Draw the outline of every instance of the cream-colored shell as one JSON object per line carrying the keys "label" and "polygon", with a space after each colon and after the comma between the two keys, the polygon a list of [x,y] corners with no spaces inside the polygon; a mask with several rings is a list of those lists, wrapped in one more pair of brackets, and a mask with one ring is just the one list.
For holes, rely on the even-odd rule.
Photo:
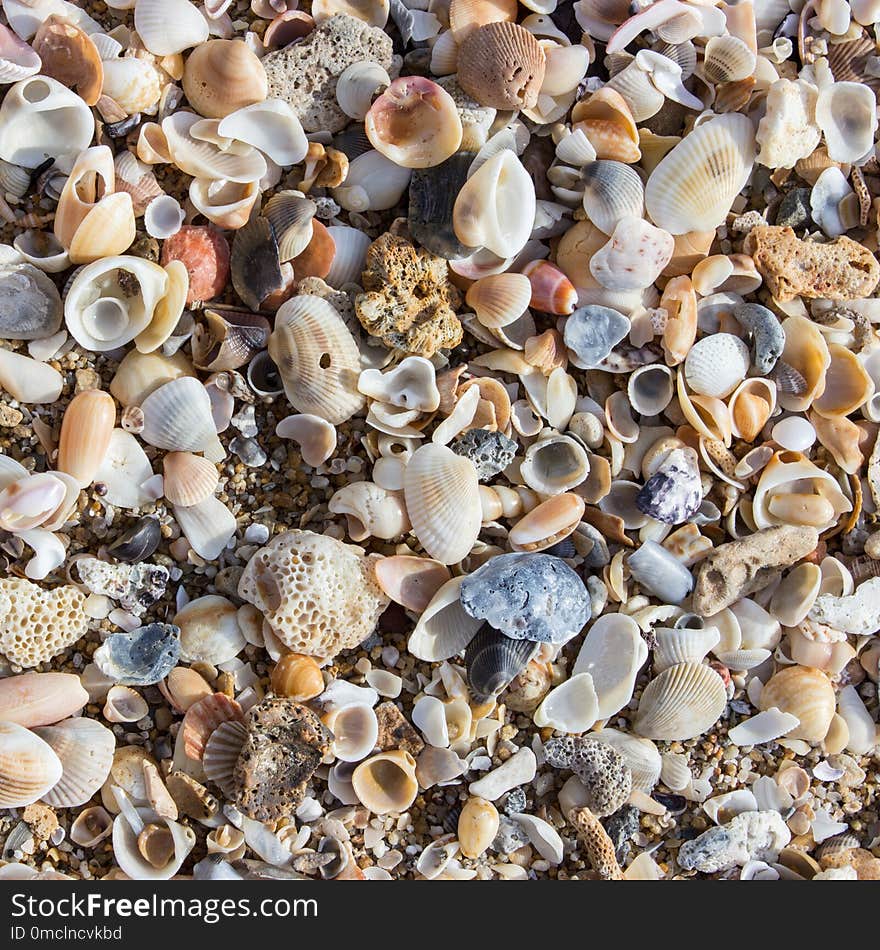
{"label": "cream-colored shell", "polygon": [[110,772],[117,739],[112,732],[95,720],[81,717],[66,720],[53,726],[35,728],[34,732],[51,747],[60,760],[63,770],[61,777],[51,790],[42,796],[43,802],[51,807],[66,808],[84,804],[101,788]]}
{"label": "cream-colored shell", "polygon": [[409,530],[410,524],[402,491],[389,491],[372,482],[365,481],[348,484],[337,490],[331,498],[328,507],[332,513],[346,515],[349,535],[354,542],[361,542],[371,537],[387,540],[397,537]]}
{"label": "cream-colored shell", "polygon": [[650,682],[642,695],[633,724],[634,731],[645,738],[681,741],[702,735],[720,718],[728,701],[724,684],[719,674],[704,664],[686,663],[669,667]]}
{"label": "cream-colored shell", "polygon": [[406,811],[413,803],[418,793],[418,782],[415,775],[416,762],[410,754],[401,750],[380,753],[361,763],[352,773],[352,786],[360,802],[371,811],[379,815]]}
{"label": "cream-colored shell", "polygon": [[408,650],[415,657],[430,662],[435,662],[451,658],[466,648],[482,623],[465,612],[460,603],[460,590],[464,577],[455,577],[446,581],[437,591],[422,613],[409,639]]}
{"label": "cream-colored shell", "polygon": [[793,715],[800,721],[798,727],[787,733],[788,738],[803,739],[812,743],[820,742],[826,735],[836,711],[835,693],[830,680],[823,672],[809,667],[791,666],[781,670],[769,679],[762,690],[759,705],[762,710],[776,708]]}
{"label": "cream-colored shell", "polygon": [[0,808],[16,808],[31,804],[39,799],[55,785],[62,776],[62,764],[52,748],[36,734],[13,722],[0,722]]}

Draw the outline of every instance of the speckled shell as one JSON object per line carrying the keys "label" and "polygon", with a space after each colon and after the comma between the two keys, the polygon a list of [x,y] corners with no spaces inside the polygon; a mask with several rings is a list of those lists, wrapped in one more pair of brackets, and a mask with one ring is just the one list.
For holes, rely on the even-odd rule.
{"label": "speckled shell", "polygon": [[300,295],[287,300],[276,313],[275,327],[268,344],[269,354],[279,368],[288,400],[299,412],[317,415],[335,425],[346,421],[363,406],[364,399],[356,387],[360,371],[360,357],[356,342],[332,305],[317,296]]}
{"label": "speckled shell", "polygon": [[786,735],[790,738],[803,739],[810,742],[820,742],[827,733],[836,710],[834,689],[829,678],[821,671],[810,667],[792,666],[781,670],[769,679],[762,690],[759,704],[762,711],[774,707],[798,717],[800,725]]}
{"label": "speckled shell", "polygon": [[51,747],[60,760],[63,770],[61,777],[51,790],[42,796],[42,801],[51,807],[65,808],[84,804],[101,788],[110,772],[116,743],[115,735],[99,722],[83,717],[66,720],[54,726],[34,728],[34,732]]}
{"label": "speckled shell", "polygon": [[703,395],[723,398],[731,394],[747,374],[750,362],[748,346],[740,339],[730,333],[714,333],[696,342],[687,355],[684,365],[684,373],[690,391]]}
{"label": "speckled shell", "polygon": [[647,210],[655,224],[673,234],[710,230],[723,223],[734,199],[746,184],[755,160],[754,132],[751,121],[742,114],[727,114],[700,124],[663,158],[649,178],[645,193]]}
{"label": "speckled shell", "polygon": [[466,457],[458,455],[445,446],[431,443],[416,450],[406,467],[404,474],[404,491],[408,514],[417,538],[430,556],[443,564],[456,564],[469,554],[479,534],[482,520],[478,478],[473,463]]}
{"label": "speckled shell", "polygon": [[464,40],[459,48],[457,81],[462,89],[482,105],[504,110],[533,108],[537,102],[545,71],[545,55],[534,35],[516,24],[504,21],[486,24],[471,32]]}
{"label": "speckled shell", "polygon": [[684,663],[670,667],[650,682],[642,695],[633,725],[634,731],[647,738],[679,741],[697,737],[707,731],[720,717],[725,709],[727,698],[723,680],[714,670],[704,664]]}

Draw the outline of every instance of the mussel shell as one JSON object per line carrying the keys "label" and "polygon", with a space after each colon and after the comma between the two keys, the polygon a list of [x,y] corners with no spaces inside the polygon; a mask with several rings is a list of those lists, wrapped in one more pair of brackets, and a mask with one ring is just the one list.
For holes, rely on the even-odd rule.
{"label": "mussel shell", "polygon": [[111,634],[94,655],[95,662],[104,674],[110,677],[119,685],[134,686],[154,685],[164,679],[177,663],[181,651],[180,628],[172,624],[152,623],[128,632],[119,632]]}
{"label": "mussel shell", "polygon": [[126,563],[134,563],[147,560],[157,549],[162,538],[160,524],[157,518],[145,516],[139,519],[116,539],[107,549],[107,553],[116,560]]}
{"label": "mussel shell", "polygon": [[449,260],[467,257],[474,251],[460,242],[454,232],[452,221],[454,204],[459,192],[467,179],[468,172],[475,155],[469,152],[458,152],[437,166],[414,170],[410,183],[409,198],[409,228],[412,235],[420,244],[432,253]]}
{"label": "mussel shell", "polygon": [[270,224],[266,218],[255,216],[236,232],[230,258],[231,280],[238,296],[251,310],[258,310],[266,298],[282,289],[285,283],[280,264],[278,245]]}
{"label": "mussel shell", "polygon": [[477,699],[484,700],[499,694],[524,669],[539,647],[538,642],[527,640],[513,640],[486,624],[477,633],[465,650],[465,662],[470,686]]}

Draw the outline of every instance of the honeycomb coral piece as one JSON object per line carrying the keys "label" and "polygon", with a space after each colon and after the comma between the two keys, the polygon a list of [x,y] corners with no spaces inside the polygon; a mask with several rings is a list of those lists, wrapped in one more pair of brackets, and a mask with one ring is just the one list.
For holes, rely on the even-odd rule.
{"label": "honeycomb coral piece", "polygon": [[619,752],[606,743],[582,737],[568,736],[549,740],[545,745],[544,751],[547,762],[553,767],[571,769],[584,786],[588,796],[587,804],[593,813],[599,817],[611,815],[626,803],[632,791],[632,774]]}
{"label": "honeycomb coral piece", "polygon": [[623,880],[623,875],[616,858],[614,843],[596,816],[587,806],[573,809],[569,813],[569,820],[576,830],[590,864],[603,880]]}
{"label": "honeycomb coral piece", "polygon": [[373,556],[366,556],[362,549],[310,531],[292,530],[278,536],[254,554],[243,572],[238,589],[239,595],[262,611],[275,634],[291,651],[323,658],[332,657],[342,650],[354,648],[373,632],[379,617],[390,602],[375,581],[373,573]]}
{"label": "honeycomb coral piece", "polygon": [[428,358],[441,349],[453,348],[461,342],[463,330],[454,310],[461,304],[460,292],[449,282],[447,261],[424,250],[417,249],[405,238],[386,232],[371,244],[367,252],[362,284],[366,292],[357,296],[355,306],[358,319],[367,332],[382,339],[386,346]]}
{"label": "honeycomb coral piece", "polygon": [[786,302],[799,296],[810,299],[827,298],[837,300],[860,299],[870,296],[880,280],[880,264],[869,249],[844,236],[823,244],[798,239],[791,227],[759,226],[750,231],[744,246],[745,252],[751,255],[768,288],[777,301]]}
{"label": "honeycomb coral piece", "polygon": [[10,662],[26,668],[38,666],[58,655],[87,633],[88,618],[84,611],[85,596],[76,586],[67,585],[49,591],[25,579],[11,577],[0,580],[0,651]]}

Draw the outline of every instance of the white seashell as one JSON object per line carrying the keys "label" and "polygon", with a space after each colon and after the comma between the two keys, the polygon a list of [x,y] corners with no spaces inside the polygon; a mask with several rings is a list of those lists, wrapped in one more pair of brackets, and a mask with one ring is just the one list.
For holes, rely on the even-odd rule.
{"label": "white seashell", "polygon": [[176,199],[169,195],[160,195],[153,199],[146,208],[144,214],[144,225],[148,234],[153,237],[164,240],[176,234],[180,229],[185,217],[185,213]]}
{"label": "white seashell", "polygon": [[500,766],[494,769],[478,780],[469,785],[468,790],[470,795],[482,797],[490,801],[495,801],[512,788],[531,782],[535,777],[537,766],[537,761],[534,753],[529,747],[522,747]]}
{"label": "white seashell", "polygon": [[327,228],[328,233],[333,239],[336,251],[330,270],[324,279],[328,285],[337,289],[348,283],[360,283],[367,250],[372,242],[369,236],[363,232],[347,226],[335,225]]}
{"label": "white seashell", "polygon": [[12,395],[18,401],[27,404],[54,403],[60,396],[64,381],[60,373],[48,364],[32,359],[27,356],[4,349],[0,349],[0,387]]}
{"label": "white seashell", "polygon": [[710,82],[718,84],[743,80],[753,75],[756,64],[756,55],[742,39],[729,35],[709,38],[704,49],[703,73]]}
{"label": "white seashell", "polygon": [[735,745],[742,746],[756,745],[775,740],[785,735],[796,728],[799,724],[797,717],[787,712],[781,712],[777,707],[772,707],[740,723],[728,731],[729,738]]}
{"label": "white seashell", "polygon": [[514,153],[505,148],[483,164],[464,185],[456,198],[453,213],[453,225],[457,238],[468,247],[483,247],[502,258],[512,257],[520,251],[529,239],[534,221],[536,206],[535,192],[532,180]]}
{"label": "white seashell", "polygon": [[435,697],[426,695],[419,698],[413,706],[412,719],[413,723],[422,733],[428,743],[438,748],[445,748],[449,746],[450,742],[445,710],[443,702]]}
{"label": "white seashell", "polygon": [[276,436],[291,439],[299,443],[303,461],[308,465],[316,467],[322,464],[334,454],[337,444],[337,435],[335,427],[319,416],[308,414],[298,414],[288,416],[281,420],[276,427]]}
{"label": "white seashell", "polygon": [[51,232],[30,229],[19,234],[13,239],[13,246],[25,261],[38,268],[46,274],[57,273],[67,270],[70,266],[68,254],[64,248]]}
{"label": "white seashell", "polygon": [[217,130],[220,135],[246,143],[261,151],[277,164],[286,167],[297,164],[304,159],[308,150],[308,142],[297,115],[286,101],[273,98],[235,110],[221,120]]}
{"label": "white seashell", "polygon": [[581,44],[562,45],[549,40],[545,40],[540,42],[545,54],[545,72],[540,92],[541,96],[558,97],[575,90],[585,75],[590,63],[590,52]]}
{"label": "white seashell", "polygon": [[822,573],[819,566],[805,561],[788,572],[774,592],[769,605],[769,612],[779,621],[782,626],[795,627],[805,619],[819,594],[822,580]]}
{"label": "white seashell", "polygon": [[868,85],[852,82],[834,82],[820,88],[816,105],[816,120],[824,135],[829,157],[834,161],[849,163],[864,159],[873,146],[874,133],[878,125],[875,95]]}
{"label": "white seashell", "polygon": [[363,121],[372,104],[373,98],[376,92],[391,84],[391,80],[387,72],[377,63],[364,60],[353,63],[338,76],[336,87],[336,97],[340,108],[350,118]]}
{"label": "white seashell", "polygon": [[209,24],[195,5],[187,0],[136,0],[134,19],[135,28],[146,49],[155,55],[162,57],[183,52],[207,41],[209,36]]}
{"label": "white seashell", "polygon": [[65,0],[3,0],[3,10],[9,25],[18,36],[27,41],[33,37],[42,22],[53,14],[66,18],[89,34],[100,30],[101,26],[80,7]]}
{"label": "white seashell", "polygon": [[460,603],[459,596],[463,577],[454,577],[442,585],[424,610],[409,639],[408,650],[413,656],[426,661],[433,662],[449,659],[464,650],[483,623],[465,612]]}
{"label": "white seashell", "polygon": [[655,627],[656,643],[654,650],[654,668],[657,674],[672,666],[683,663],[700,663],[710,651],[716,647],[721,637],[717,628],[707,626],[699,628],[680,627],[676,628],[665,628]]}
{"label": "white seashell", "polygon": [[376,150],[371,150],[357,156],[351,163],[344,184],[330,190],[334,198],[345,210],[360,212],[386,210],[393,207],[399,202],[409,185],[413,170],[396,164]]}
{"label": "white seashell", "polygon": [[535,816],[522,813],[513,815],[515,821],[524,829],[531,843],[544,860],[554,865],[562,864],[564,856],[563,842],[557,831],[546,821]]}
{"label": "white seashell", "polygon": [[636,676],[647,659],[648,649],[636,622],[623,614],[608,614],[597,619],[592,625],[579,652],[572,670],[572,676],[582,673],[590,673],[598,701],[598,718],[607,719],[626,706],[633,694]]}
{"label": "white seashell", "polygon": [[260,180],[267,172],[266,161],[259,151],[253,148],[246,150],[223,150],[211,142],[196,138],[192,132],[193,125],[204,120],[193,112],[175,112],[163,120],[161,125],[173,163],[183,172],[197,178],[226,180],[239,183],[248,183]]}
{"label": "white seashell", "polygon": [[549,727],[567,733],[581,733],[587,731],[600,718],[599,701],[590,672],[581,672],[573,675],[567,680],[550,691],[535,711],[533,718],[536,725],[540,727]]}
{"label": "white seashell", "polygon": [[189,186],[189,198],[196,210],[213,223],[225,228],[238,229],[247,223],[260,192],[259,182],[240,183],[221,180],[194,178]]}
{"label": "white seashell", "polygon": [[652,80],[650,69],[644,69],[647,64],[634,58],[610,79],[607,85],[622,96],[628,105],[634,120],[640,122],[650,118],[657,114],[665,103],[665,95]]}
{"label": "white seashell", "polygon": [[171,451],[210,452],[223,449],[219,444],[213,418],[210,399],[204,385],[194,377],[184,376],[161,385],[144,399],[141,408],[145,420],[141,436],[148,444]]}
{"label": "white seashell", "polygon": [[404,358],[394,369],[384,372],[377,369],[367,369],[362,372],[358,381],[358,391],[371,398],[403,408],[417,410],[421,412],[433,412],[438,408],[440,401],[440,394],[436,384],[436,372],[431,362],[422,357],[412,356]]}
{"label": "white seashell", "polygon": [[736,790],[718,795],[705,801],[702,806],[704,811],[716,825],[725,824],[739,814],[758,810],[758,805],[756,797],[749,789],[736,789]]}
{"label": "white seashell", "polygon": [[843,688],[838,695],[838,713],[844,720],[848,728],[849,737],[846,746],[847,750],[858,756],[869,755],[878,743],[877,727],[854,686],[849,685]]}
{"label": "white seashell", "polygon": [[103,258],[85,266],[76,273],[65,300],[65,321],[70,333],[83,348],[95,352],[102,352],[120,347],[131,341],[148,326],[157,305],[167,291],[169,277],[162,267],[143,258],[122,255]]}
{"label": "white seashell", "polygon": [[330,721],[329,726],[334,736],[331,749],[338,759],[347,762],[358,762],[370,755],[375,748],[378,736],[378,721],[374,710],[366,704],[350,704],[337,711]]}
{"label": "white seashell", "polygon": [[584,190],[582,204],[589,220],[604,233],[611,235],[621,220],[643,217],[645,191],[640,177],[632,167],[621,162],[609,160],[601,160],[590,163],[583,170]]}
{"label": "white seashell", "polygon": [[12,164],[33,169],[50,157],[56,160],[75,157],[90,145],[94,132],[94,120],[89,109],[78,95],[59,82],[47,76],[39,75],[22,80],[9,88],[0,107],[0,158]]}
{"label": "white seashell", "polygon": [[752,517],[757,529],[784,524],[803,524],[812,525],[821,531],[831,527],[841,515],[851,510],[852,504],[844,495],[833,475],[815,465],[798,452],[777,452],[763,470],[753,496]]}
{"label": "white seashell", "polygon": [[682,753],[661,753],[661,767],[660,778],[664,785],[674,792],[682,791],[690,785],[692,778],[687,756]]}
{"label": "white seashell", "polygon": [[432,443],[423,446],[415,452],[407,465],[404,475],[404,488],[407,510],[415,534],[429,555],[444,564],[454,564],[466,557],[471,550],[480,532],[482,517],[477,474],[471,459],[456,454],[446,447]]}
{"label": "white seashell", "polygon": [[219,665],[233,659],[246,647],[246,640],[237,619],[237,608],[226,598],[216,595],[207,595],[193,599],[174,615],[173,623],[180,628],[181,657],[187,662],[193,663],[197,662]]}
{"label": "white seashell", "polygon": [[102,712],[104,716],[108,721],[116,723],[132,723],[137,722],[145,717],[149,711],[148,704],[141,694],[130,687],[119,685],[113,685],[108,692]]}
{"label": "white seashell", "polygon": [[766,98],[766,112],[758,124],[756,140],[760,147],[758,158],[760,164],[774,168],[793,168],[798,161],[811,155],[821,141],[821,131],[816,122],[817,87],[803,79],[793,80],[782,78],[771,83]]}
{"label": "white seashell", "polygon": [[846,178],[837,166],[830,166],[820,174],[810,193],[811,217],[830,238],[838,237],[857,224],[844,219],[844,212],[849,205],[848,198],[855,204],[854,193]]}
{"label": "white seashell", "polygon": [[205,559],[210,561],[218,558],[235,534],[237,525],[235,517],[226,505],[213,495],[196,504],[188,507],[174,506],[174,515],[181,529],[195,552]]}
{"label": "white seashell", "polygon": [[459,843],[450,835],[445,835],[433,841],[423,850],[416,864],[416,869],[426,880],[432,880],[443,877],[447,868],[459,852]]}
{"label": "white seashell", "polygon": [[575,129],[567,132],[556,145],[556,158],[562,163],[573,167],[580,168],[596,160],[598,154],[582,129]]}
{"label": "white seashell", "polygon": [[144,59],[132,57],[123,57],[105,61],[102,65],[103,75],[102,95],[108,96],[123,110],[130,115],[151,110],[158,103],[161,93],[160,78],[158,73],[151,63]]}
{"label": "white seashell", "polygon": [[61,777],[51,790],[42,796],[42,801],[51,807],[66,808],[85,804],[99,790],[106,780],[112,764],[116,743],[114,734],[95,720],[83,717],[65,720],[53,726],[35,728],[34,732],[50,746],[59,758],[63,769]]}
{"label": "white seashell", "polygon": [[745,377],[750,364],[749,348],[740,338],[728,333],[714,333],[696,342],[689,352],[685,360],[684,369],[685,378],[690,389],[699,394],[722,398],[730,395]]}
{"label": "white seashell", "polygon": [[[151,809],[137,808],[129,802],[127,807],[114,819],[112,837],[114,859],[122,871],[132,880],[169,880],[177,873],[196,843],[196,833],[190,828],[168,819],[160,819]],[[166,864],[158,869],[144,858],[138,847],[138,838],[148,824],[164,826],[170,834],[170,854]],[[115,793],[128,801],[125,793],[120,790]]]}
{"label": "white seashell", "polygon": [[703,664],[686,663],[670,667],[650,682],[642,695],[632,728],[639,734],[648,738],[678,741],[696,737],[704,733],[720,718],[727,704],[727,696],[723,680],[714,670]]}
{"label": "white seashell", "polygon": [[400,536],[410,529],[410,525],[402,492],[387,490],[372,482],[359,482],[346,485],[336,491],[328,503],[329,512],[346,515],[349,535],[354,542],[362,542],[371,537],[387,540]]}
{"label": "white seashell", "polygon": [[674,240],[669,233],[652,225],[640,217],[626,216],[618,221],[608,242],[596,251],[590,258],[589,267],[594,278],[604,287],[613,291],[630,291],[643,290],[651,286],[671,260],[674,250]]}
{"label": "white seashell", "polygon": [[107,452],[95,475],[94,481],[105,486],[106,491],[103,496],[109,504],[123,508],[139,508],[149,503],[150,498],[143,488],[144,483],[153,476],[152,467],[141,445],[132,434],[122,429],[117,428],[113,430]]}
{"label": "white seashell", "polygon": [[645,192],[646,210],[656,225],[674,235],[695,231],[712,230],[724,221],[733,201],[748,181],[755,159],[755,147],[753,127],[749,119],[741,114],[730,113],[709,120],[699,125],[662,159],[649,178]]}
{"label": "white seashell", "polygon": [[661,755],[652,740],[642,738],[611,728],[606,728],[590,733],[590,738],[603,742],[613,747],[625,760],[632,773],[633,788],[649,793],[657,783],[661,772]]}
{"label": "white seashell", "polygon": [[662,364],[650,364],[639,368],[630,375],[627,386],[627,393],[631,406],[642,416],[652,416],[660,414],[670,403],[674,394],[673,372],[670,368]]}
{"label": "white seashell", "polygon": [[556,495],[569,490],[580,484],[588,477],[590,470],[589,457],[580,443],[571,437],[556,434],[540,440],[532,444],[526,452],[520,467],[520,473],[524,482],[532,489],[542,494]]}
{"label": "white seashell", "polygon": [[0,722],[0,808],[18,808],[35,802],[50,790],[61,779],[63,770],[62,764],[55,752],[41,737],[14,722]]}
{"label": "white seashell", "polygon": [[25,43],[11,30],[4,26],[0,31],[0,84],[13,83],[27,78],[39,72],[42,66],[41,58],[29,45]]}

